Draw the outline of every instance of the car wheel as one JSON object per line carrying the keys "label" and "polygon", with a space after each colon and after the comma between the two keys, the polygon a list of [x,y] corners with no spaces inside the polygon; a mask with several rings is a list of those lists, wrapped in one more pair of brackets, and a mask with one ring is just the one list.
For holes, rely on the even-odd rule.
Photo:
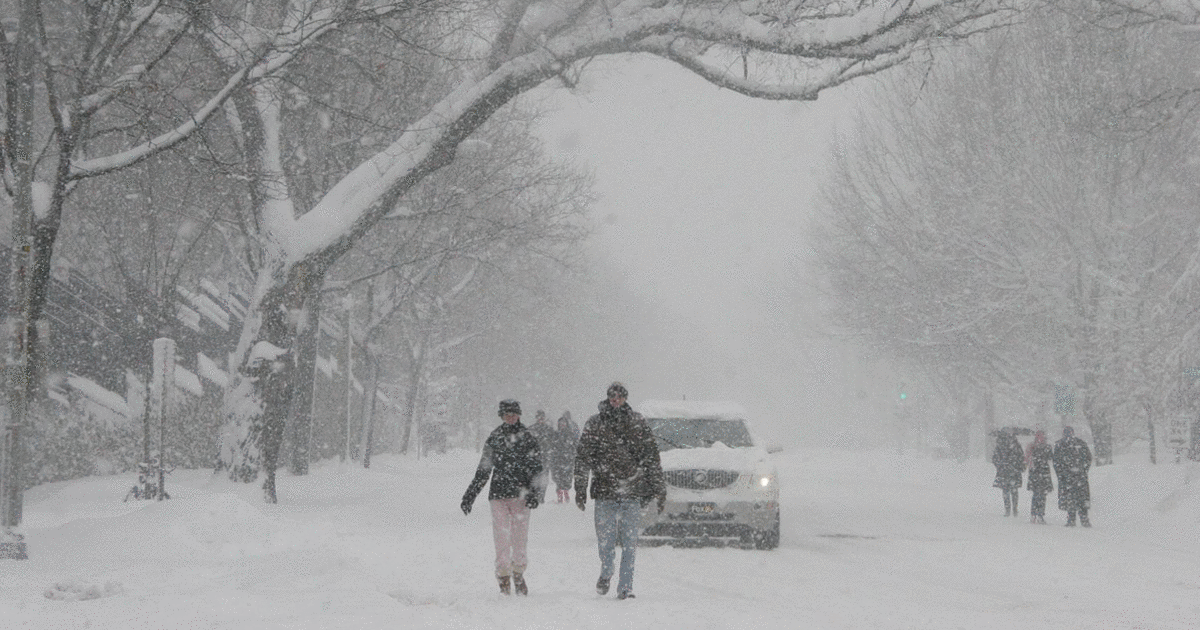
{"label": "car wheel", "polygon": [[775,549],[779,545],[780,539],[780,523],[779,516],[777,513],[775,519],[773,526],[769,529],[756,531],[753,538],[754,545],[756,549],[765,550]]}

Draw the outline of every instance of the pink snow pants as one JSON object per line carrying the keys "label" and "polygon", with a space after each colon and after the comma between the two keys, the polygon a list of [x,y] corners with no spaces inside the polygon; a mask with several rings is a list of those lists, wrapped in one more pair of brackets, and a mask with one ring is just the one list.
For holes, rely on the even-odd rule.
{"label": "pink snow pants", "polygon": [[514,573],[524,573],[527,563],[527,544],[530,510],[525,504],[525,498],[498,499],[489,501],[491,507],[494,539],[496,552],[496,576],[501,577],[508,576]]}

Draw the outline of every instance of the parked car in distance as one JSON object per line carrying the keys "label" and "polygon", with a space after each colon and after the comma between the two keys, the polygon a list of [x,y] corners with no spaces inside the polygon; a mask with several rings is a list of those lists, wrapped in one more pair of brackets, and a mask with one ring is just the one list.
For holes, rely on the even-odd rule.
{"label": "parked car in distance", "polygon": [[779,481],[768,452],[754,436],[744,409],[735,403],[691,401],[645,401],[636,408],[646,419],[658,443],[667,487],[667,502],[661,515],[652,503],[643,515],[641,542],[646,545],[669,543],[675,545],[729,545],[773,550],[780,542]]}

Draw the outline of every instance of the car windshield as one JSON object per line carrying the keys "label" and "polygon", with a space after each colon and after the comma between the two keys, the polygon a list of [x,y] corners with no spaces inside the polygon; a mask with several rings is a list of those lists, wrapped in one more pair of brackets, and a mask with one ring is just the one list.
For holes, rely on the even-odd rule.
{"label": "car windshield", "polygon": [[719,442],[731,448],[754,446],[751,437],[743,420],[710,418],[698,419],[664,418],[650,418],[648,421],[661,451],[677,448],[708,448]]}

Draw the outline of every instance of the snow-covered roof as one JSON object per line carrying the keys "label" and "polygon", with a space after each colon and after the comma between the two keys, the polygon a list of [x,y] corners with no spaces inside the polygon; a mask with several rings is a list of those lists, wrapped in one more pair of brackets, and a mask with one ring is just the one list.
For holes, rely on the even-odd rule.
{"label": "snow-covered roof", "polygon": [[730,401],[648,400],[640,403],[637,407],[637,411],[646,417],[665,418],[725,418],[746,419],[747,411],[740,404]]}

